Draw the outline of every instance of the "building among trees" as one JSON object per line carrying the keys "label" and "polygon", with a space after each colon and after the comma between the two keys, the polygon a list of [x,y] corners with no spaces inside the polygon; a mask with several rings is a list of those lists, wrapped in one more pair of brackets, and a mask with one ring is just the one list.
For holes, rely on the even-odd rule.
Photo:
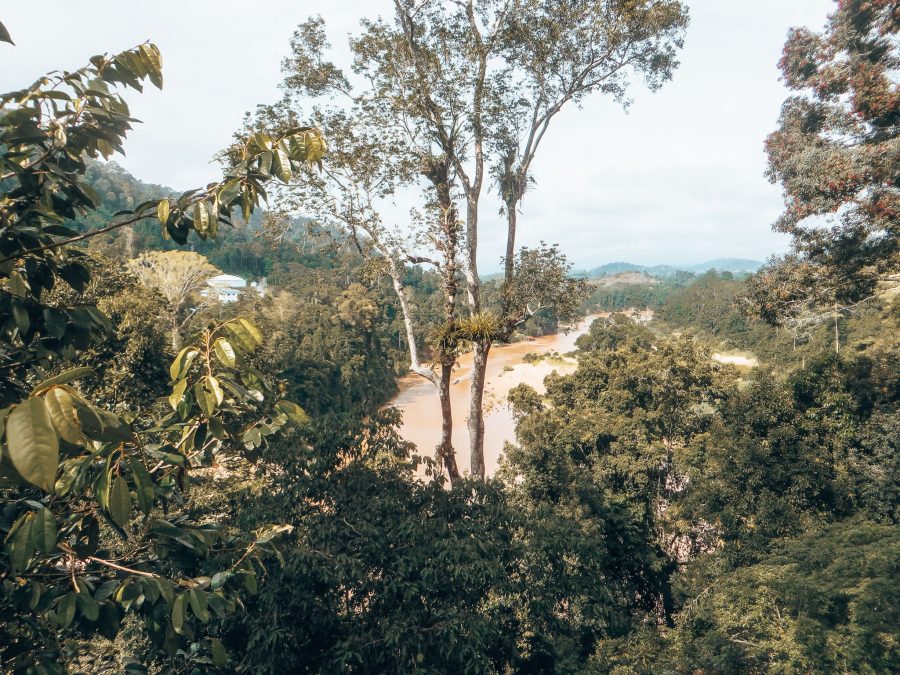
{"label": "building among trees", "polygon": [[[223,303],[230,303],[236,301],[244,291],[248,288],[248,284],[247,280],[240,276],[224,274],[220,274],[212,277],[207,280],[208,289],[204,289],[201,293],[204,297],[211,298]],[[265,296],[266,284],[264,277],[259,283],[253,282],[249,283],[249,288],[253,289],[261,296]]]}

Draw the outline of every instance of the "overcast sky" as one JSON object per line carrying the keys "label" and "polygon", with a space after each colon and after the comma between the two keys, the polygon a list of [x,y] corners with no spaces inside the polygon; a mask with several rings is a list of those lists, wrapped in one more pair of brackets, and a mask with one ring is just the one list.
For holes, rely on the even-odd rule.
{"label": "overcast sky", "polygon": [[[787,240],[770,229],[781,208],[781,190],[765,179],[764,137],[774,129],[785,92],[776,65],[789,27],[804,25],[820,30],[835,3],[830,0],[687,0],[692,15],[680,66],[671,82],[656,94],[634,86],[629,113],[598,96],[561,114],[547,135],[534,166],[535,188],[527,195],[519,221],[520,243],[558,242],[579,268],[620,260],[644,264],[701,262],[716,257],[762,258],[785,249]],[[17,45],[0,44],[0,90],[19,89],[50,69],[79,67],[94,53],[120,51],[150,38],[163,53],[165,88],[127,94],[134,116],[142,120],[126,143],[127,156],[117,160],[138,178],[182,190],[214,180],[219,174],[209,159],[228,142],[246,110],[278,98],[279,68],[294,26],[310,15],[323,15],[338,57],[346,53],[346,35],[356,32],[360,16],[389,15],[390,0],[242,0],[157,0],[153,2],[123,2],[119,0],[46,0],[40,3],[6,2],[0,5],[0,16]],[[484,273],[498,269],[504,241],[496,200],[490,195],[482,210],[480,265]]]}

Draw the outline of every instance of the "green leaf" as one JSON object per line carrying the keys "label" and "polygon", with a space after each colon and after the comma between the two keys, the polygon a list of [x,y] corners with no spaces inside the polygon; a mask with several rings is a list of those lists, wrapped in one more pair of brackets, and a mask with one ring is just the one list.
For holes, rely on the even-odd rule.
{"label": "green leaf", "polygon": [[205,233],[208,227],[209,221],[209,216],[205,202],[199,201],[194,203],[193,222],[194,229],[199,233]]}
{"label": "green leaf", "polygon": [[90,271],[87,266],[79,262],[70,262],[59,269],[59,275],[74,289],[80,293],[83,292],[90,280]]}
{"label": "green leaf", "polygon": [[130,456],[129,461],[135,482],[135,490],[139,507],[145,514],[149,514],[153,507],[155,499],[155,487],[151,475],[139,458]]}
{"label": "green leaf", "polygon": [[281,524],[279,525],[268,525],[260,529],[257,533],[256,543],[263,544],[272,541],[274,538],[283,533],[289,533],[294,530],[294,526],[286,524]]}
{"label": "green leaf", "polygon": [[162,60],[161,55],[155,44],[143,44],[139,46],[141,56],[147,67],[148,76],[151,81],[158,89],[162,89],[163,85],[162,72]]}
{"label": "green leaf", "polygon": [[211,417],[215,412],[216,408],[215,397],[211,395],[206,391],[201,382],[197,382],[194,386],[193,391],[196,400],[201,409],[207,417]]}
{"label": "green leaf", "polygon": [[131,512],[131,499],[127,482],[120,476],[117,475],[110,488],[108,509],[111,517],[114,522],[123,528],[127,525]]}
{"label": "green leaf", "polygon": [[242,192],[241,197],[241,209],[243,220],[248,223],[253,209],[254,203],[251,195],[251,191],[249,187],[245,187]]}
{"label": "green leaf", "polygon": [[260,173],[267,177],[271,174],[271,172],[274,154],[271,150],[267,150],[259,155],[259,164],[258,169]]}
{"label": "green leaf", "polygon": [[306,129],[292,136],[294,143],[291,147],[296,147],[296,152],[293,156],[295,160],[310,162],[320,162],[327,150],[327,146],[324,139],[321,134],[317,129]]}
{"label": "green leaf", "polygon": [[252,140],[262,152],[263,151],[270,150],[272,147],[272,140],[266,133],[260,132],[253,135]]}
{"label": "green leaf", "polygon": [[33,522],[31,524],[31,536],[35,549],[47,555],[56,548],[57,542],[57,530],[55,520],[51,511],[45,507],[36,511]]}
{"label": "green leaf", "polygon": [[52,387],[60,384],[64,384],[93,375],[95,371],[89,367],[77,367],[65,371],[56,376],[43,381],[32,390],[31,395],[33,397]]}
{"label": "green leaf", "polygon": [[228,660],[228,654],[221,642],[215,638],[211,638],[211,651],[213,662],[215,666],[221,668],[225,666]]}
{"label": "green leaf", "polygon": [[156,578],[158,579],[153,580],[158,588],[160,594],[170,608],[173,605],[175,597],[172,582],[166,579]]}
{"label": "green leaf", "polygon": [[172,609],[171,618],[172,626],[177,633],[181,634],[185,622],[186,594],[183,593],[175,598]]}
{"label": "green leaf", "polygon": [[102,433],[103,428],[103,424],[97,410],[91,406],[85,401],[79,397],[72,396],[77,415],[83,432],[91,438],[93,438]]}
{"label": "green leaf", "polygon": [[217,357],[224,366],[231,368],[235,367],[236,362],[236,355],[233,347],[226,339],[221,337],[216,339],[213,345],[214,350]]}
{"label": "green leaf", "polygon": [[214,589],[218,589],[222,587],[233,574],[229,571],[224,572],[216,572],[211,579],[211,587]]}
{"label": "green leaf", "polygon": [[86,591],[77,594],[77,605],[83,616],[92,622],[97,621],[100,615],[100,606],[94,598]]}
{"label": "green leaf", "polygon": [[206,381],[209,386],[209,391],[213,394],[217,407],[221,405],[224,400],[224,393],[217,379],[213,376],[207,376]]}
{"label": "green leaf", "polygon": [[188,384],[187,379],[180,379],[175,385],[172,392],[168,398],[169,403],[173,410],[177,410]]}
{"label": "green leaf", "polygon": [[43,317],[46,330],[49,335],[56,338],[62,338],[66,331],[67,323],[67,314],[61,310],[50,308],[43,309]]}
{"label": "green leaf", "polygon": [[109,503],[110,472],[109,465],[111,457],[107,459],[107,464],[104,470],[100,472],[93,486],[95,498],[98,504],[104,509],[108,509]]}
{"label": "green leaf", "polygon": [[15,522],[5,540],[7,550],[12,568],[17,571],[25,570],[34,553],[34,542],[31,531],[34,516],[34,512],[26,512]]}
{"label": "green leaf", "polygon": [[218,199],[217,197],[210,201],[207,207],[210,215],[210,220],[208,229],[208,233],[211,238],[215,239],[217,235],[219,219],[219,206]]}
{"label": "green leaf", "polygon": [[69,627],[74,619],[77,600],[76,593],[72,591],[63,596],[59,602],[56,612],[59,625],[63,628]]}
{"label": "green leaf", "polygon": [[300,425],[304,425],[309,423],[310,419],[307,413],[297,404],[287,400],[280,400],[275,405],[275,409],[284,414],[294,423]]}
{"label": "green leaf", "polygon": [[128,423],[118,416],[107,411],[96,409],[94,411],[101,423],[101,430],[98,432],[88,432],[84,426],[86,434],[92,439],[104,442],[123,442],[133,440],[134,436],[133,431]]}
{"label": "green leaf", "polygon": [[8,31],[0,21],[0,41],[8,43],[14,45],[14,43]]}
{"label": "green leaf", "polygon": [[100,605],[99,616],[99,629],[102,636],[111,640],[115,638],[119,631],[121,618],[118,608],[111,602],[104,602]]}
{"label": "green leaf", "polygon": [[208,602],[206,594],[202,590],[196,589],[191,589],[188,594],[192,612],[201,622],[206,623],[210,617],[208,609]]}
{"label": "green leaf", "polygon": [[248,573],[244,574],[244,585],[247,590],[251,595],[255,595],[258,591],[258,588],[256,575],[253,571]]}
{"label": "green leaf", "polygon": [[216,438],[220,440],[226,440],[228,437],[228,433],[221,421],[216,418],[211,418],[208,425],[210,433]]}
{"label": "green leaf", "polygon": [[255,324],[245,318],[241,317],[236,320],[243,326],[255,342],[257,346],[261,346],[263,343],[263,338],[261,333]]}
{"label": "green leaf", "polygon": [[252,336],[237,319],[226,322],[223,326],[229,332],[236,343],[242,349],[248,351],[255,349],[255,342]]}
{"label": "green leaf", "polygon": [[123,609],[127,612],[136,601],[144,595],[143,583],[134,578],[129,578],[118,588],[115,594],[114,599],[119,602]]}
{"label": "green leaf", "polygon": [[28,606],[29,610],[35,610],[40,602],[41,597],[43,593],[43,588],[40,583],[35,581],[32,584],[31,592],[32,591]]}
{"label": "green leaf", "polygon": [[170,204],[168,199],[160,200],[157,206],[157,217],[161,224],[164,225],[167,223],[169,217],[170,211]]}
{"label": "green leaf", "polygon": [[273,164],[273,169],[275,174],[282,182],[287,183],[290,181],[292,174],[289,157],[283,146],[280,142],[274,149]]}
{"label": "green leaf", "polygon": [[47,408],[42,398],[30,398],[15,406],[9,415],[6,425],[6,434],[10,460],[15,469],[23,479],[49,492],[52,491],[59,462],[59,450],[58,439]]}
{"label": "green leaf", "polygon": [[60,387],[53,387],[44,396],[44,401],[54,427],[59,436],[69,443],[76,445],[82,443],[82,429],[73,398],[66,390]]}
{"label": "green leaf", "polygon": [[188,370],[191,364],[198,354],[198,350],[193,347],[187,347],[181,350],[170,366],[170,376],[173,381],[182,377]]}

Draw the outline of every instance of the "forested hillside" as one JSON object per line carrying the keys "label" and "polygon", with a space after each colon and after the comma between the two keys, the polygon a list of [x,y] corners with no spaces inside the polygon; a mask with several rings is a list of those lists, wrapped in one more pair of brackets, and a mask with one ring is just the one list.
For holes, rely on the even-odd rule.
{"label": "forested hillside", "polygon": [[[779,67],[792,94],[767,145],[770,178],[785,190],[785,211],[775,226],[791,236],[791,249],[748,276],[712,270],[656,278],[631,270],[587,283],[557,245],[521,246],[516,238],[541,140],[561,109],[576,110],[591,95],[626,103],[638,77],[652,92],[676,77],[688,12],[677,0],[611,3],[398,2],[384,19],[365,22],[351,43],[353,71],[332,64],[321,17],[303,22],[285,48],[283,100],[261,103],[222,147],[219,179],[185,193],[142,183],[108,161],[124,150],[133,122],[127,100],[163,83],[162,54],[152,42],[50,74],[0,99],[0,670],[12,673],[616,673],[892,673],[900,660],[900,451],[900,321],[898,16],[893,2],[841,0],[822,33],[800,28],[789,35]],[[536,387],[521,382],[492,402],[484,382],[499,346],[597,310],[605,311],[577,341],[576,353]],[[436,447],[416,447],[401,436],[401,412],[388,404],[405,374],[431,386]],[[502,199],[503,276],[484,280],[477,266],[486,185]],[[485,411],[507,404],[516,430],[494,474],[485,464]],[[469,465],[457,461],[450,394],[464,390]],[[266,285],[233,287],[226,301],[207,282],[223,272]],[[751,352],[760,365],[737,368],[713,358],[719,349]],[[384,213],[390,199],[408,206],[409,222],[395,226]],[[616,309],[654,308],[655,320],[643,326]]]}

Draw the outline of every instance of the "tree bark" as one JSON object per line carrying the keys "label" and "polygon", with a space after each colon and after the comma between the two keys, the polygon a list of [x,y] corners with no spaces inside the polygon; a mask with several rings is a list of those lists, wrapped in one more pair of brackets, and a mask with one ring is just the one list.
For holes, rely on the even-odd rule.
{"label": "tree bark", "polygon": [[514,275],[514,265],[515,245],[517,221],[516,205],[515,201],[510,200],[506,202],[507,222],[507,238],[504,280],[507,284],[511,283]]}
{"label": "tree bark", "polygon": [[182,341],[180,331],[180,325],[177,319],[177,315],[173,314],[171,318],[171,344],[173,352],[177,354],[180,350]]}
{"label": "tree bark", "polygon": [[[460,231],[456,208],[450,192],[450,167],[446,157],[425,162],[421,172],[432,182],[435,189],[436,199],[440,220],[440,234],[436,243],[436,247],[443,257],[443,264],[437,266],[441,274],[444,296],[444,317],[445,325],[449,331],[456,320],[456,306],[459,283],[457,277],[457,261]],[[446,344],[438,349],[438,356],[441,366],[438,386],[442,420],[441,440],[437,450],[438,458],[446,469],[451,482],[455,482],[460,476],[452,441],[453,420],[450,393],[452,369],[457,357],[456,345]]]}
{"label": "tree bark", "polygon": [[452,433],[453,425],[450,395],[450,385],[452,373],[452,363],[443,362],[441,368],[441,375],[439,383],[439,395],[442,418],[442,428],[441,439],[438,451],[439,457],[447,471],[452,485],[460,476],[455,453],[452,443]]}
{"label": "tree bark", "polygon": [[837,303],[835,303],[834,328],[835,346],[835,350],[836,354],[839,354],[840,347],[839,336],[839,327],[838,323],[839,319],[839,315],[837,307]]}
{"label": "tree bark", "polygon": [[411,361],[410,370],[437,385],[439,380],[434,372],[420,364],[412,319],[400,272],[400,267],[395,259],[389,257],[389,267],[394,289],[400,303]]}
{"label": "tree bark", "polygon": [[[471,377],[468,425],[470,445],[470,470],[473,477],[485,478],[484,448],[483,446],[484,434],[483,395],[490,342],[480,340],[475,342]],[[466,273],[469,308],[472,315],[478,314],[481,310],[480,295],[480,281],[477,269],[477,231],[478,203],[477,198],[469,198],[467,209],[467,264]]]}
{"label": "tree bark", "polygon": [[491,342],[478,340],[475,344],[473,357],[470,407],[468,425],[471,451],[470,470],[471,475],[484,478],[485,474],[484,446],[484,434],[483,398],[487,361]]}

